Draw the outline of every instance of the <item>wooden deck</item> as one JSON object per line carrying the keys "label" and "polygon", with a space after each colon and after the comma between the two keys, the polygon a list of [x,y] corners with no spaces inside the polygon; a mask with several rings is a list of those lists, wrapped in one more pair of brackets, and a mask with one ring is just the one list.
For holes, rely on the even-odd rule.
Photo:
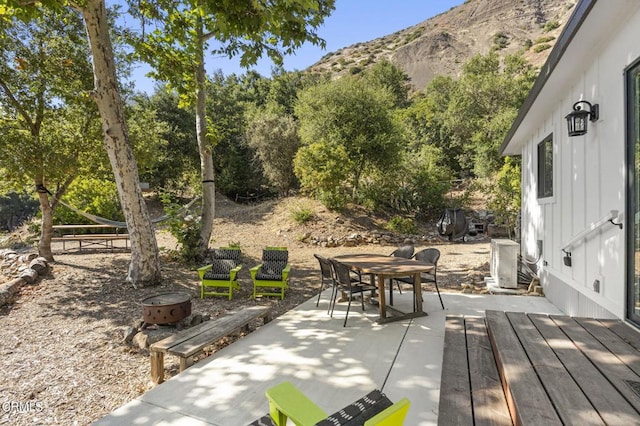
{"label": "wooden deck", "polygon": [[443,364],[438,423],[442,425],[504,424],[529,425],[623,425],[640,424],[640,333],[620,321],[579,318],[493,311],[486,311],[486,318],[449,316],[446,322]]}

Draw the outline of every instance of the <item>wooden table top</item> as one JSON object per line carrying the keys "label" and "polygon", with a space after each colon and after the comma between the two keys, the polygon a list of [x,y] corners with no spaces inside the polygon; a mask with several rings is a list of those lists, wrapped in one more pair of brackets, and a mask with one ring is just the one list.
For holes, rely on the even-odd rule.
{"label": "wooden table top", "polygon": [[366,273],[387,276],[406,276],[424,272],[431,272],[435,267],[433,264],[421,262],[416,260],[377,254],[351,254],[336,256],[333,259]]}

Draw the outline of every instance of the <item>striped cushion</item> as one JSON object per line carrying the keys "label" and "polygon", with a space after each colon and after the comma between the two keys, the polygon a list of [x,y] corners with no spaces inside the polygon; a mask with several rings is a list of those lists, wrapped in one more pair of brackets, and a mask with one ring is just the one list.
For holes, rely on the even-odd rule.
{"label": "striped cushion", "polygon": [[378,390],[374,390],[357,401],[342,409],[316,424],[316,426],[351,426],[364,425],[364,422],[392,405],[392,402],[383,393]]}

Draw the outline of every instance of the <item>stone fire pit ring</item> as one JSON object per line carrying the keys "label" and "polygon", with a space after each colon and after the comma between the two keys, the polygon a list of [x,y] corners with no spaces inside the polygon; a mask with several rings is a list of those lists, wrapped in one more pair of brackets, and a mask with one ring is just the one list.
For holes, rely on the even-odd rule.
{"label": "stone fire pit ring", "polygon": [[167,292],[148,297],[141,301],[143,309],[143,321],[147,324],[155,324],[159,325],[174,324],[191,315],[191,297],[188,293],[180,292]]}

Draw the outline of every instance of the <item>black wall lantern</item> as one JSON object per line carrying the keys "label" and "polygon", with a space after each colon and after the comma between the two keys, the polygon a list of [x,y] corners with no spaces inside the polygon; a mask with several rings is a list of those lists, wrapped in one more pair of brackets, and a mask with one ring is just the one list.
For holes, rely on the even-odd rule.
{"label": "black wall lantern", "polygon": [[[573,111],[566,116],[568,128],[568,134],[570,137],[583,135],[587,133],[587,128],[588,120],[594,122],[598,120],[599,116],[599,104],[592,104],[587,101],[579,101],[573,104]],[[589,107],[588,111],[583,108],[582,103]]]}

